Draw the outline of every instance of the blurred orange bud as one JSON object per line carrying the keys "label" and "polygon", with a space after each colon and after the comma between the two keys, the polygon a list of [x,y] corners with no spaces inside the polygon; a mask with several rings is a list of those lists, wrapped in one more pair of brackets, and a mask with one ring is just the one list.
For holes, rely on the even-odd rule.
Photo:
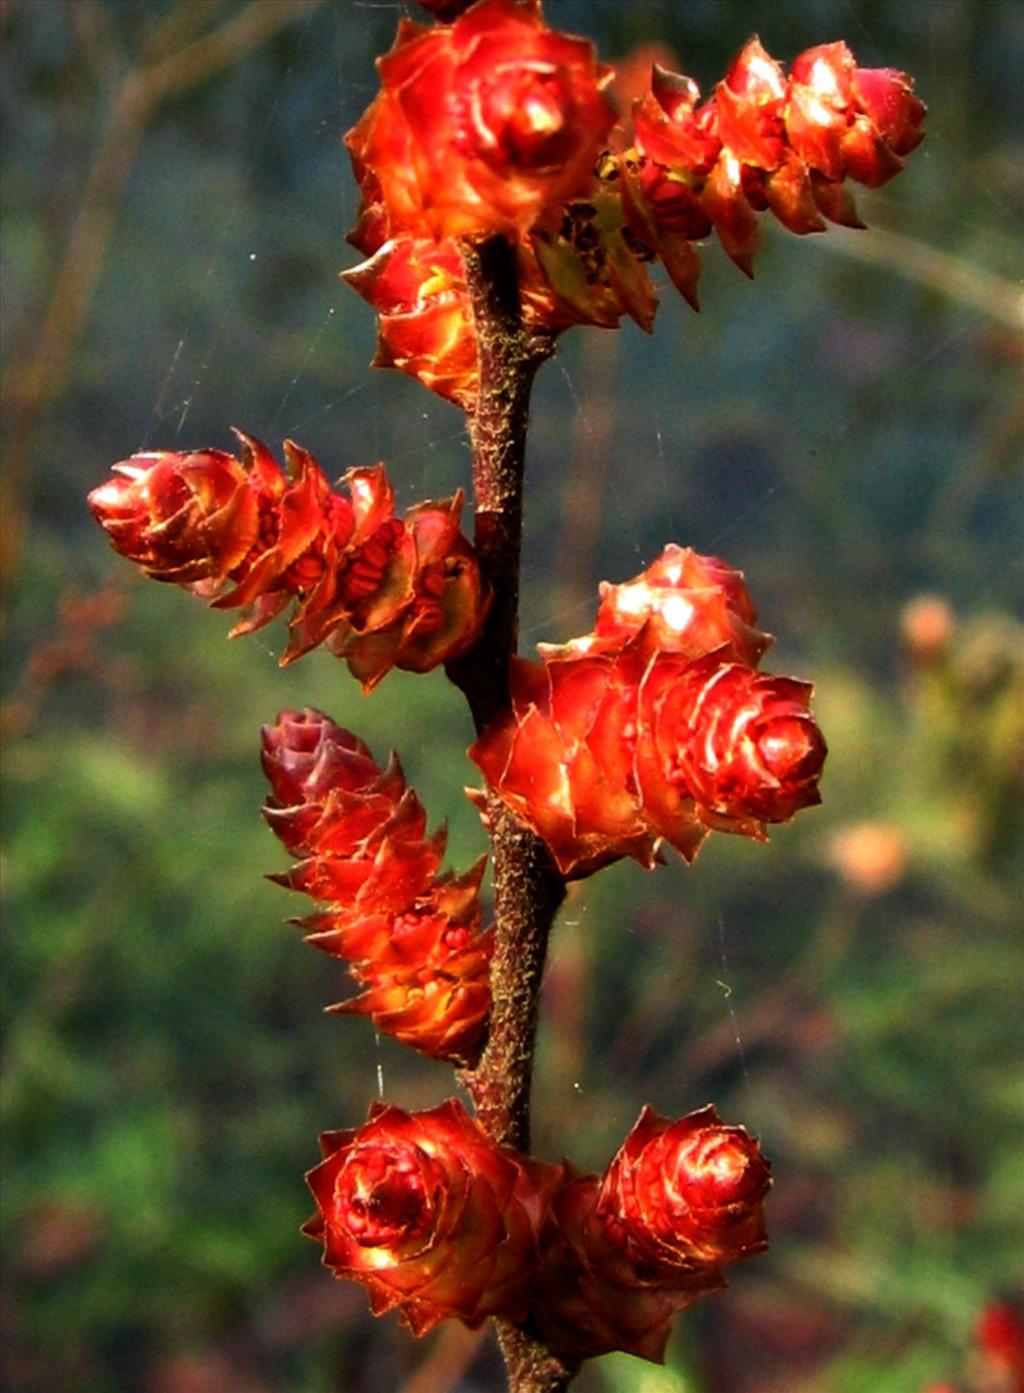
{"label": "blurred orange bud", "polygon": [[901,627],[904,640],[912,657],[923,662],[930,662],[946,654],[954,633],[955,621],[952,609],[947,600],[937,595],[923,594],[906,603],[901,616]]}
{"label": "blurred orange bud", "polygon": [[848,887],[860,895],[871,896],[885,893],[899,883],[905,873],[908,850],[904,833],[897,825],[881,822],[864,822],[839,828],[828,838],[827,859]]}
{"label": "blurred orange bud", "polygon": [[1021,1393],[1024,1388],[1024,1316],[1018,1304],[1005,1300],[991,1302],[982,1312],[976,1324],[975,1335],[980,1350],[993,1367],[1008,1377],[1007,1393]]}

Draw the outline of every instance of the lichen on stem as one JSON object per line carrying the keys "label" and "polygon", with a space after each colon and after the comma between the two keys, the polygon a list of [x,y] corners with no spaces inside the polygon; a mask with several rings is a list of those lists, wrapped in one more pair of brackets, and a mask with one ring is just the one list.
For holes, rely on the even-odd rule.
{"label": "lichen on stem", "polygon": [[[476,407],[468,419],[472,444],[476,550],[494,598],[483,633],[473,649],[448,667],[449,677],[465,692],[478,734],[510,705],[509,663],[517,647],[524,466],[530,390],[538,366],[551,352],[551,339],[531,335],[522,322],[514,249],[502,237],[464,244],[463,255],[478,343],[479,385]],[[539,993],[551,924],[564,896],[564,884],[543,842],[519,822],[498,799],[490,798],[488,808],[495,886],[496,946],[491,970],[492,1012],[487,1046],[477,1068],[462,1075],[483,1126],[495,1141],[528,1152],[530,1141],[529,1106]],[[498,1335],[507,1366],[511,1393],[556,1393],[567,1388],[575,1372],[524,1331],[499,1320]]]}

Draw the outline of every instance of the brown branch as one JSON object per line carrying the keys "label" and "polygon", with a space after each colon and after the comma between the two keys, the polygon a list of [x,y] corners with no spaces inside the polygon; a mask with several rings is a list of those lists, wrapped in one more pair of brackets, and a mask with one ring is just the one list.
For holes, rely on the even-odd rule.
{"label": "brown branch", "polygon": [[[514,250],[499,236],[479,245],[465,244],[463,256],[477,334],[480,381],[476,408],[469,420],[474,460],[475,544],[494,599],[482,637],[469,653],[449,667],[449,674],[467,697],[478,733],[510,706],[509,667],[517,642],[525,448],[530,390],[537,367],[551,351],[550,340],[533,338],[522,322]],[[484,1129],[497,1141],[528,1152],[530,1143],[529,1105],[539,992],[551,923],[564,896],[564,884],[544,844],[491,795],[488,806],[495,884],[496,945],[491,974],[492,1008],[488,1042],[478,1068],[463,1075]],[[499,1320],[498,1332],[512,1393],[557,1393],[567,1387],[575,1372],[522,1330]]]}
{"label": "brown branch", "polygon": [[522,325],[515,254],[503,237],[496,237],[480,245],[464,243],[463,258],[476,326],[480,377],[477,405],[469,420],[472,445],[476,552],[495,597],[481,639],[469,654],[449,666],[449,675],[466,694],[478,734],[509,706],[509,661],[517,648],[524,467],[530,391],[538,366],[551,353],[551,340],[532,337]]}
{"label": "brown branch", "polygon": [[[477,406],[469,420],[474,460],[475,543],[481,566],[494,596],[482,637],[469,653],[449,667],[449,675],[466,694],[478,734],[510,707],[509,668],[517,643],[525,447],[530,389],[537,367],[551,345],[533,341],[521,321],[515,253],[503,237],[496,237],[480,245],[466,244],[464,259],[477,332],[480,379]],[[489,801],[498,934],[492,978],[493,1007],[488,1045],[479,1067],[465,1078],[484,1126],[496,1141],[529,1150],[529,1092],[539,985],[551,922],[564,894],[564,886],[545,846],[493,797]]]}
{"label": "brown branch", "polygon": [[223,0],[179,0],[178,4],[166,12],[155,12],[145,29],[141,41],[140,51],[148,63],[163,58],[185,47],[195,36],[213,27],[213,23],[223,9]]}
{"label": "brown branch", "polygon": [[1024,292],[1013,282],[948,252],[913,237],[872,224],[869,235],[839,227],[831,228],[827,237],[809,239],[811,244],[868,264],[882,266],[984,315],[1020,334],[1024,332]]}
{"label": "brown branch", "polygon": [[579,1367],[566,1364],[526,1332],[504,1321],[496,1321],[499,1342],[508,1372],[510,1393],[565,1393],[575,1377]]}
{"label": "brown branch", "polygon": [[456,1321],[449,1321],[440,1330],[429,1353],[403,1385],[399,1393],[453,1393],[478,1352],[484,1332],[483,1328],[472,1331]]}
{"label": "brown branch", "polygon": [[322,0],[251,0],[250,4],[219,27],[195,40],[186,47],[152,64],[144,70],[144,81],[154,100],[162,100],[169,95],[198,84],[236,62],[248,52],[258,47],[278,32],[310,14],[321,5]]}
{"label": "brown branch", "polygon": [[13,16],[19,0],[0,0],[0,36],[4,33]]}

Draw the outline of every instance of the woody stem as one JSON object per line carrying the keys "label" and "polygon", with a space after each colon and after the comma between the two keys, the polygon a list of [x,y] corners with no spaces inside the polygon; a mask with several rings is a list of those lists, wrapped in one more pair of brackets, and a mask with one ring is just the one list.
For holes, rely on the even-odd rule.
{"label": "woody stem", "polygon": [[[472,444],[476,551],[494,597],[482,635],[471,651],[449,666],[449,676],[465,692],[478,734],[510,706],[510,663],[517,645],[525,451],[530,390],[538,366],[551,352],[551,340],[531,335],[522,319],[514,248],[501,236],[478,244],[465,242],[462,252],[477,334],[479,378],[477,403],[468,420]],[[495,894],[496,942],[491,971],[492,1006],[487,1046],[476,1069],[463,1075],[482,1126],[495,1141],[528,1153],[530,1142],[529,1106],[539,993],[551,924],[564,896],[564,883],[543,842],[521,824],[492,793],[488,802]],[[510,1393],[562,1393],[576,1372],[521,1330],[499,1320],[499,1339],[508,1369]]]}

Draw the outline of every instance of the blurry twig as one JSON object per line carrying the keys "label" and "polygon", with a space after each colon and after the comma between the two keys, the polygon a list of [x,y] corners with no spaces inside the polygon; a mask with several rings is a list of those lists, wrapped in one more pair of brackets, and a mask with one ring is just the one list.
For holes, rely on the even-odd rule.
{"label": "blurry twig", "polygon": [[[738,1035],[746,1051],[767,1043],[799,1052],[827,1041],[832,1031],[821,1001],[821,988],[843,960],[858,925],[861,901],[842,892],[820,931],[787,970],[733,1012],[729,1010],[683,1040],[678,1051],[664,1056],[669,1074],[686,1078],[691,1088],[736,1059]],[[618,1075],[631,1075],[655,1049],[667,1017],[660,1003],[680,1000],[696,968],[692,961],[679,962],[675,973],[666,970],[657,985],[665,997],[654,999],[649,991],[623,1018],[609,1049]]]}
{"label": "blurry twig", "polygon": [[124,618],[129,602],[124,583],[118,580],[93,593],[80,593],[72,587],[63,594],[58,605],[58,622],[54,633],[38,641],[30,652],[21,678],[11,696],[0,705],[0,737],[5,741],[22,738],[38,720],[46,695],[58,680],[72,674],[110,678],[113,668],[96,643],[104,631]]}
{"label": "blurry twig", "polygon": [[86,923],[97,926],[88,932],[80,930],[66,940],[63,951],[55,956],[46,970],[41,972],[31,992],[19,1007],[16,1019],[9,1026],[3,1054],[0,1060],[0,1121],[6,1126],[32,1098],[34,1086],[45,1073],[45,1061],[49,1056],[47,1042],[59,1036],[64,1022],[79,1003],[83,994],[97,980],[96,959],[106,949],[115,920],[109,913],[109,892],[101,883],[90,898],[79,902],[76,926]]}
{"label": "blurry twig", "polygon": [[957,256],[902,233],[891,231],[873,224],[868,235],[838,227],[830,228],[827,236],[812,240],[815,245],[866,263],[881,265],[934,290],[946,297],[974,309],[1019,333],[1024,333],[1024,290],[1012,281],[973,265]]}
{"label": "blurry twig", "polygon": [[485,1332],[484,1328],[472,1331],[456,1322],[450,1322],[442,1329],[429,1353],[402,1387],[398,1393],[454,1393],[462,1376],[473,1361]]}
{"label": "blurry twig", "polygon": [[817,1042],[826,1043],[832,1033],[822,999],[823,986],[841,965],[858,926],[863,900],[841,889],[830,914],[826,916],[818,934],[811,937],[800,955],[782,977],[776,978],[744,1004],[737,1020],[730,1015],[713,1023],[686,1044],[685,1065],[695,1080],[724,1067],[735,1056],[739,1034],[746,1049],[768,1043],[779,1048],[789,1047],[798,1053]]}
{"label": "blurry twig", "polygon": [[197,34],[212,24],[223,7],[223,0],[188,0],[188,3],[179,3],[165,14],[157,13],[154,17],[151,28],[143,40],[143,50],[149,60],[162,59],[180,49]]}
{"label": "blurry twig", "polygon": [[[164,56],[130,67],[113,88],[106,120],[83,189],[81,200],[34,346],[23,369],[13,371],[4,386],[4,402],[11,415],[11,431],[3,483],[3,579],[12,574],[22,522],[22,488],[33,433],[43,409],[63,391],[98,283],[113,234],[118,207],[147,127],[159,106],[169,97],[190,88],[238,62],[244,55],[318,7],[323,0],[254,0],[220,26]],[[189,9],[193,0],[179,0],[178,10]]]}
{"label": "blurry twig", "polygon": [[592,603],[594,596],[594,575],[602,523],[607,511],[606,499],[610,480],[616,416],[616,388],[619,365],[619,341],[616,333],[605,330],[590,330],[581,340],[580,387],[573,417],[570,461],[562,503],[561,565],[558,576],[553,611],[556,615],[571,614],[581,605]]}
{"label": "blurry twig", "polygon": [[112,90],[120,80],[126,65],[126,54],[112,12],[94,0],[74,0],[69,9],[69,15],[84,58],[95,81],[101,90]]}
{"label": "blurry twig", "polygon": [[1008,401],[1001,394],[994,394],[991,404],[982,414],[976,431],[978,443],[966,454],[958,468],[951,471],[945,484],[937,490],[923,532],[929,548],[941,565],[953,538],[959,535],[985,487],[1002,472],[1008,472],[1024,458],[1024,397],[1013,397]]}

